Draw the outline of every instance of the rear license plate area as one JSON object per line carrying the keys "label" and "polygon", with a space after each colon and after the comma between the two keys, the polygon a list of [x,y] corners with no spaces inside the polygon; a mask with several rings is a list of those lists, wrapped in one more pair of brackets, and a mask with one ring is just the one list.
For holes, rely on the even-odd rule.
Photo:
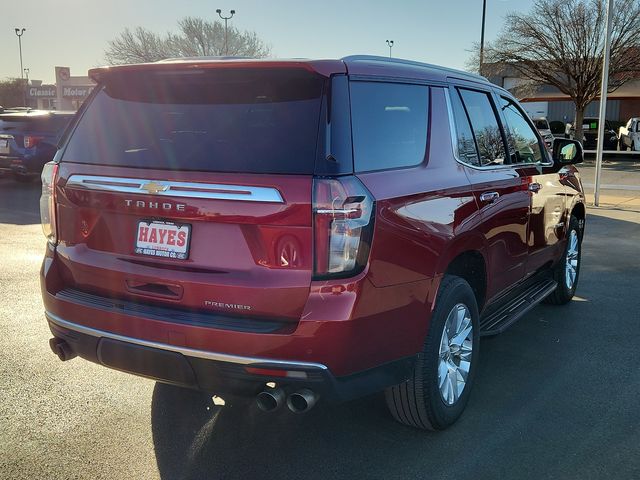
{"label": "rear license plate area", "polygon": [[134,247],[134,251],[136,254],[154,257],[184,260],[188,258],[191,232],[191,225],[185,224],[180,225],[169,222],[142,220],[138,222]]}

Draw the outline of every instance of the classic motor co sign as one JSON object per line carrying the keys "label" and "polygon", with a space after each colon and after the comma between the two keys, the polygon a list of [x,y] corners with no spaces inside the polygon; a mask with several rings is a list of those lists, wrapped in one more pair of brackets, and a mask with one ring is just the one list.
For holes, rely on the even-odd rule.
{"label": "classic motor co sign", "polygon": [[86,98],[89,94],[92,91],[93,87],[87,87],[81,86],[79,87],[63,87],[63,97],[68,98]]}
{"label": "classic motor co sign", "polygon": [[56,85],[45,85],[37,87],[30,87],[28,90],[28,96],[32,98],[56,98]]}
{"label": "classic motor co sign", "polygon": [[[57,98],[57,87],[54,85],[43,85],[36,87],[30,87],[28,90],[28,96],[31,98]],[[73,86],[69,87],[62,87],[62,95],[64,98],[83,99],[89,95],[93,88],[93,86]]]}

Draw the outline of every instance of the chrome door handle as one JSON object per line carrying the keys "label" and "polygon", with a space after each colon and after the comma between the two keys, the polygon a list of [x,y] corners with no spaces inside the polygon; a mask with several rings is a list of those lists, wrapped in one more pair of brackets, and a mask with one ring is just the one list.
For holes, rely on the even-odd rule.
{"label": "chrome door handle", "polygon": [[480,195],[480,199],[482,202],[489,203],[495,201],[500,196],[498,192],[485,192]]}
{"label": "chrome door handle", "polygon": [[542,187],[543,186],[539,183],[535,182],[529,184],[528,189],[533,192],[538,192]]}

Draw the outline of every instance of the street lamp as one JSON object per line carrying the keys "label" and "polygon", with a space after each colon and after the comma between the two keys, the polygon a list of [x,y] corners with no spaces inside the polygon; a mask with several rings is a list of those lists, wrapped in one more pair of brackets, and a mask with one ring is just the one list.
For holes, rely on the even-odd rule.
{"label": "street lamp", "polygon": [[19,42],[20,65],[21,75],[21,79],[25,78],[24,77],[23,66],[22,56],[21,39],[22,36],[26,30],[25,28],[15,28],[15,34],[17,35]]}
{"label": "street lamp", "polygon": [[482,17],[481,36],[480,44],[479,67],[479,72],[482,76],[482,68],[484,60],[484,43],[485,29],[486,7],[486,0],[483,0],[483,10]]}
{"label": "street lamp", "polygon": [[225,55],[228,56],[228,31],[227,24],[228,20],[232,18],[236,12],[234,11],[236,10],[230,10],[230,15],[226,17],[222,15],[222,10],[217,8],[216,12],[222,20],[223,19],[225,23]]}
{"label": "street lamp", "polygon": [[392,40],[386,40],[386,42],[389,48],[389,58],[393,57],[392,56],[392,48],[394,44],[394,41]]}

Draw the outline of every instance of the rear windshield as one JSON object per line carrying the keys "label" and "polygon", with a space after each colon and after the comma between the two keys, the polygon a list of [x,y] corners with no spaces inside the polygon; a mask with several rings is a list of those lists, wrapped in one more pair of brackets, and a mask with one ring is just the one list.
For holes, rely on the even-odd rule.
{"label": "rear windshield", "polygon": [[301,69],[211,69],[192,72],[143,72],[123,74],[110,78],[91,102],[69,142],[63,160],[82,163],[176,170],[265,173],[311,174],[314,170],[323,85],[323,78]]}
{"label": "rear windshield", "polygon": [[550,128],[547,120],[543,119],[538,119],[534,121],[535,125],[538,130],[549,130]]}
{"label": "rear windshield", "polygon": [[22,116],[12,117],[8,116],[0,117],[0,132],[7,133],[19,133],[19,134],[32,132],[48,134],[47,133],[59,135],[70,121],[73,115],[45,115],[47,116],[28,117]]}

